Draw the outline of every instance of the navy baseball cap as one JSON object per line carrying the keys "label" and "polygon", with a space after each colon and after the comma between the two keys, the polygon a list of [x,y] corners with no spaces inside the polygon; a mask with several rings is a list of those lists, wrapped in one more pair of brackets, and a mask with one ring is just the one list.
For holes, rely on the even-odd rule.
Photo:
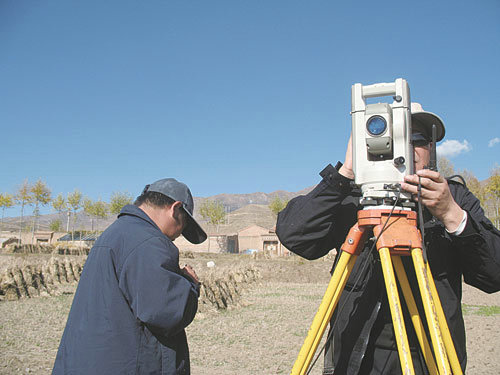
{"label": "navy baseball cap", "polygon": [[194,208],[194,203],[192,195],[188,187],[184,183],[180,182],[173,178],[166,178],[157,181],[145,187],[144,191],[157,192],[162,194],[176,201],[180,201],[184,210],[187,215],[187,223],[182,233],[187,240],[194,244],[198,244],[203,242],[207,239],[207,235],[200,225],[196,221],[193,216]]}

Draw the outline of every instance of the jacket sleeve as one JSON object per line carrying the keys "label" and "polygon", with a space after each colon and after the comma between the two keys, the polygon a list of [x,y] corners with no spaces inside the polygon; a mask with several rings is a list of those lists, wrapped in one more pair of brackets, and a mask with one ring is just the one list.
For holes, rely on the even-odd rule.
{"label": "jacket sleeve", "polygon": [[198,305],[199,290],[198,286],[180,274],[178,263],[178,251],[176,247],[165,239],[158,237],[153,237],[138,246],[126,259],[119,275],[119,285],[137,319],[144,323],[155,335],[170,337],[182,331],[194,318]]}
{"label": "jacket sleeve", "polygon": [[357,205],[351,191],[350,180],[338,173],[337,169],[330,164],[320,173],[322,180],[311,192],[306,195],[295,197],[290,201],[285,209],[278,214],[276,232],[282,244],[291,251],[307,259],[316,259],[325,255],[333,248],[339,248],[352,225],[356,222]]}
{"label": "jacket sleeve", "polygon": [[450,186],[455,199],[460,206],[467,212],[467,223],[463,232],[458,236],[450,235],[455,249],[459,253],[465,282],[482,290],[489,293],[500,291],[500,233],[486,217],[478,199],[466,188],[457,183]]}

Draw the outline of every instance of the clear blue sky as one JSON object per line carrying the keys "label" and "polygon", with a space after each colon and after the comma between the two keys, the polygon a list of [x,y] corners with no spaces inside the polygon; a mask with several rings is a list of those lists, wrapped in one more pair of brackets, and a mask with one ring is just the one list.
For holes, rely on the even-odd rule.
{"label": "clear blue sky", "polygon": [[[401,76],[409,81],[413,100],[421,102],[427,110],[438,113],[446,123],[447,139],[456,144],[445,152],[457,169],[469,169],[483,180],[500,160],[500,96],[500,4],[499,0],[393,1],[182,1],[66,0],[38,1],[0,0],[0,123],[2,138],[0,149],[1,170],[0,191],[13,193],[25,178],[32,182],[42,177],[56,196],[78,189],[91,198],[108,200],[113,191],[127,191],[136,196],[145,184],[164,177],[174,177],[187,183],[195,196],[280,190],[296,191],[319,182],[318,172],[327,164],[343,160],[350,127],[350,92],[352,83],[390,82]],[[7,216],[16,216],[16,208],[6,211]]]}

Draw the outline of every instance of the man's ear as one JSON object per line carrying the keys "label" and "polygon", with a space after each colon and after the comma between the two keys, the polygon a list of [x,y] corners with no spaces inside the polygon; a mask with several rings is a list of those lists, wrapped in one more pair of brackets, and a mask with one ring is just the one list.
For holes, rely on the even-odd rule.
{"label": "man's ear", "polygon": [[173,214],[174,218],[178,218],[180,214],[180,210],[182,209],[182,202],[178,201],[175,201],[171,206],[171,207]]}
{"label": "man's ear", "polygon": [[178,201],[175,201],[172,205],[173,208],[178,208],[182,207],[182,202]]}

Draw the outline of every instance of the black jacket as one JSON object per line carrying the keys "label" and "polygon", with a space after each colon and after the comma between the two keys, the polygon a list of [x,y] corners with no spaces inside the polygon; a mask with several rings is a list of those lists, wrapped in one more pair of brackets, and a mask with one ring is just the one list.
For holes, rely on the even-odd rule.
{"label": "black jacket", "polygon": [[52,374],[189,374],[189,352],[184,328],[192,321],[197,310],[199,287],[182,275],[178,264],[179,250],[160,230],[144,211],[133,205],[127,205],[122,210],[118,218],[99,238],[91,250],[83,270],[56,358]]}
{"label": "black jacket", "polygon": [[[485,216],[477,198],[461,184],[449,180],[450,191],[455,200],[467,213],[467,225],[459,236],[450,235],[445,229],[443,224],[429,214],[425,215],[425,239],[429,263],[461,364],[464,369],[466,364],[465,331],[461,308],[462,280],[488,293],[500,290],[500,233]],[[368,241],[357,261],[338,304],[339,307],[346,304],[341,310],[336,309],[332,322],[336,319],[333,329],[333,345],[329,342],[326,356],[332,355],[331,362],[325,357],[325,366],[335,367],[335,374],[359,374],[363,359],[376,347],[396,351],[390,314],[378,254],[367,250],[372,244]],[[319,174],[324,178],[309,194],[292,199],[284,210],[279,213],[276,230],[278,236],[286,248],[308,259],[314,259],[324,256],[333,248],[340,249],[350,228],[356,221],[359,208],[359,197],[354,197],[350,180],[339,174],[335,168],[329,165]],[[412,286],[417,284],[411,269],[411,259],[403,259]],[[401,373],[400,365],[388,363],[384,373],[392,373],[386,369],[399,368],[394,373]],[[418,344],[407,325],[410,347]],[[397,355],[386,359],[388,361],[398,361]],[[360,276],[360,282],[355,286],[353,280]],[[418,291],[413,291],[415,296],[418,304]],[[361,267],[367,261],[368,267]]]}

